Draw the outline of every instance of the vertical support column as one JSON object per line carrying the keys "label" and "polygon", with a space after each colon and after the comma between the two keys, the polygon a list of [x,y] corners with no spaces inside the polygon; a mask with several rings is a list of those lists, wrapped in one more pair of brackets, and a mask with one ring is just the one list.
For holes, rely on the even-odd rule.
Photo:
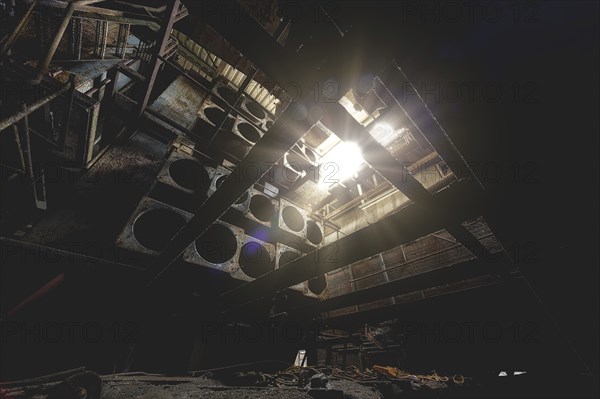
{"label": "vertical support column", "polygon": [[130,30],[130,24],[119,24],[119,29],[116,48],[115,51],[115,56],[120,58],[124,58],[127,46],[128,39]]}
{"label": "vertical support column", "polygon": [[364,347],[362,341],[361,341],[359,345],[358,359],[359,361],[359,370],[362,372],[366,371],[365,370],[365,358]]}
{"label": "vertical support column", "polygon": [[146,71],[150,64],[152,58],[151,53],[155,47],[156,46],[156,42],[148,42],[144,41],[143,44],[142,60],[145,67],[144,71]]}
{"label": "vertical support column", "polygon": [[[387,269],[386,268],[385,261],[384,261],[382,253],[379,253],[380,264],[381,266],[385,282],[387,283],[390,281]],[[395,297],[392,296],[391,298],[392,300],[392,304],[396,304]]]}
{"label": "vertical support column", "polygon": [[148,103],[155,80],[162,62],[159,57],[164,53],[178,10],[179,10],[180,0],[171,0],[165,13],[165,19],[157,35],[157,39],[155,44],[151,62],[150,63],[150,72],[147,76],[145,90],[143,90],[141,99],[139,103],[138,113],[138,117],[141,117]]}
{"label": "vertical support column", "polygon": [[97,21],[96,26],[96,36],[94,50],[94,55],[104,60],[106,49],[108,29],[108,21]]}
{"label": "vertical support column", "polygon": [[77,60],[81,59],[82,34],[82,22],[81,18],[72,18],[70,27],[71,31],[70,40],[70,48],[73,58]]}
{"label": "vertical support column", "polygon": [[330,365],[332,362],[332,348],[331,344],[327,344],[326,350],[325,365]]}
{"label": "vertical support column", "polygon": [[66,110],[63,116],[63,118],[60,135],[58,143],[59,148],[61,151],[65,149],[64,148],[71,118],[73,103],[73,99],[76,86],[75,81],[75,75],[71,74],[69,77],[69,81],[71,86],[67,94],[66,105]]}
{"label": "vertical support column", "polygon": [[96,21],[95,36],[94,48],[93,53],[95,56],[99,56],[99,39],[101,35],[101,25],[102,21]]}
{"label": "vertical support column", "polygon": [[25,159],[23,154],[23,150],[21,144],[19,133],[18,129],[16,124],[13,124],[12,127],[16,146],[19,157],[21,171],[25,171],[26,169]]}
{"label": "vertical support column", "polygon": [[[25,159],[25,171],[28,177],[31,184],[35,183],[34,182],[34,176],[32,162],[31,147],[30,143],[29,126],[28,117],[29,116],[25,115],[22,120],[22,129],[24,141],[25,146],[23,152]],[[23,112],[27,112],[27,105],[23,102],[21,106]]]}
{"label": "vertical support column", "polygon": [[307,339],[304,359],[302,361],[301,365],[306,366],[318,366],[318,354],[317,345],[318,333],[317,322],[313,322],[308,331],[306,338]]}
{"label": "vertical support column", "polygon": [[[43,171],[40,172],[40,176],[36,178],[34,173],[31,150],[28,115],[26,114],[22,120],[22,127],[24,138],[25,150],[24,148],[25,162],[25,171],[29,180],[31,189],[33,190],[33,197],[35,206],[39,209],[46,209],[44,176]],[[22,103],[22,111],[26,113],[28,109],[26,104]],[[38,194],[38,187],[41,180],[41,192]],[[44,198],[41,201],[38,197]]]}
{"label": "vertical support column", "polygon": [[47,15],[44,8],[42,6],[36,16],[37,23],[36,25],[37,29],[36,33],[38,41],[39,48],[41,54],[48,47],[46,46],[48,35],[47,36],[48,25]]}
{"label": "vertical support column", "polygon": [[107,73],[108,77],[111,81],[107,89],[107,93],[109,97],[109,104],[107,110],[109,116],[115,105],[116,98],[118,85],[119,74],[118,65],[111,69]]}
{"label": "vertical support column", "polygon": [[[356,285],[354,279],[352,268],[352,265],[349,265],[348,268],[350,276],[350,286],[351,292],[357,291],[356,290]],[[355,312],[359,312],[359,308],[358,305],[354,305],[355,311]]]}
{"label": "vertical support column", "polygon": [[138,44],[135,48],[134,50],[136,54],[136,57],[140,59],[140,65],[138,71],[139,73],[143,74],[145,69],[144,50],[145,52],[146,42],[142,39],[141,38]]}
{"label": "vertical support column", "polygon": [[89,128],[86,133],[87,133],[86,141],[85,139],[84,142],[85,144],[82,156],[82,165],[87,168],[88,163],[92,160],[93,156],[94,144],[96,137],[96,133],[99,113],[100,105],[100,101],[94,104],[89,113]]}

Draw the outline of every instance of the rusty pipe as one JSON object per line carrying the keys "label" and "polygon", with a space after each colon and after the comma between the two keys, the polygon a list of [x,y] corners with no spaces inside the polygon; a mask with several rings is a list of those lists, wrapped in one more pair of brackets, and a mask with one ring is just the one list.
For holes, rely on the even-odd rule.
{"label": "rusty pipe", "polygon": [[18,25],[15,28],[15,29],[8,38],[0,51],[0,58],[3,58],[8,52],[14,43],[20,35],[22,31],[27,24],[29,20],[33,13],[35,7],[37,3],[37,0],[34,0],[26,11]]}
{"label": "rusty pipe", "polygon": [[25,160],[23,151],[20,140],[18,129],[16,125],[12,125],[14,135],[20,162],[21,170],[24,171],[25,169]]}
{"label": "rusty pipe", "polygon": [[42,298],[50,292],[59,286],[64,282],[65,278],[65,274],[61,273],[49,281],[37,290],[14,307],[9,311],[7,315],[11,317],[17,314],[26,307]]}
{"label": "rusty pipe", "polygon": [[73,84],[71,81],[56,91],[37,101],[27,106],[20,111],[6,118],[0,122],[0,132],[10,126],[16,123],[26,116],[32,113],[46,104],[51,101],[58,97],[70,89]]}

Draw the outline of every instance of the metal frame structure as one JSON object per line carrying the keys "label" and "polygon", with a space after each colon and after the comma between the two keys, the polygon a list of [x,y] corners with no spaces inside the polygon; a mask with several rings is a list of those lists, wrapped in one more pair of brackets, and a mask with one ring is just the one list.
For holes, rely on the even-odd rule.
{"label": "metal frame structure", "polygon": [[[480,207],[485,195],[479,182],[472,177],[464,179],[435,195],[430,193],[340,105],[335,98],[324,98],[317,105],[321,115],[308,114],[307,109],[315,106],[305,96],[287,108],[236,167],[241,171],[253,164],[277,161],[318,121],[340,135],[341,140],[357,140],[367,156],[365,160],[395,187],[409,198],[413,203],[402,210],[357,232],[319,249],[313,254],[296,260],[266,275],[222,295],[221,299],[225,309],[255,300],[257,291],[266,296],[281,289],[294,285],[443,228],[447,229],[458,242],[470,250],[491,273],[500,272],[506,276],[508,271],[499,266],[510,265],[510,259],[504,257],[498,264],[486,261],[488,250],[460,224],[469,218],[480,216],[485,211]],[[318,56],[320,50],[316,47],[304,53],[304,57],[288,53],[250,18],[242,18],[241,26],[232,27],[216,19],[207,21],[221,36],[255,63],[266,75],[281,83],[299,82],[300,87],[308,88],[313,81],[325,81],[331,70],[309,71],[298,69],[307,64],[306,57]],[[190,222],[174,238],[153,266],[150,282],[157,281],[193,239],[200,234],[219,217],[245,192],[263,176],[248,178],[245,174],[232,172],[231,176],[236,175],[238,179],[228,178],[210,198],[198,209]],[[470,169],[424,104],[418,110],[418,119],[399,104],[411,122],[415,124],[453,171]],[[393,69],[384,74],[385,85],[389,88],[390,98],[395,99],[393,92],[398,84],[402,84],[400,71],[392,61]],[[341,57],[351,48],[352,39],[344,37],[337,49],[336,56]],[[376,71],[389,64],[389,60],[378,60],[377,66],[366,66],[362,72]],[[350,78],[339,71],[338,87],[346,87]],[[330,252],[334,250],[338,257],[332,262]],[[391,231],[399,233],[382,237],[383,233]],[[278,58],[277,68],[270,61]],[[235,12],[246,13],[240,6]],[[396,286],[397,282],[390,282],[390,287]],[[373,237],[381,238],[374,242]]]}
{"label": "metal frame structure", "polygon": [[[461,223],[484,213],[485,193],[467,164],[420,98],[413,96],[411,104],[401,104],[395,95],[410,83],[395,61],[380,55],[367,54],[358,71],[348,71],[342,66],[350,63],[356,38],[352,34],[340,35],[338,29],[331,28],[328,47],[314,41],[298,54],[282,47],[278,41],[288,22],[282,23],[275,36],[270,36],[238,3],[233,11],[243,16],[235,27],[216,16],[207,15],[207,22],[220,36],[231,44],[253,63],[251,71],[238,89],[234,104],[226,104],[225,119],[215,126],[208,144],[209,148],[226,119],[240,101],[247,86],[259,71],[284,87],[300,88],[302,95],[287,107],[240,161],[234,170],[224,181],[195,211],[190,220],[174,237],[151,265],[148,280],[150,285],[159,280],[192,243],[223,215],[268,172],[268,168],[257,174],[242,173],[255,165],[272,165],[281,160],[314,125],[319,124],[336,133],[342,141],[356,141],[363,150],[366,162],[389,182],[390,186],[403,193],[412,202],[403,209],[333,243],[321,246],[312,253],[222,295],[223,310],[255,300],[257,292],[267,296],[281,289],[298,284],[443,228],[472,253],[489,272],[508,274],[499,265],[510,265],[510,259],[505,255],[498,264],[485,261],[490,252]],[[423,135],[456,176],[462,176],[466,170],[470,176],[433,195],[419,183],[405,166],[400,163],[359,123],[338,102],[355,79],[356,73],[377,76],[372,83],[384,89],[386,100],[400,107],[407,125]],[[170,0],[153,44],[146,49],[150,57],[147,70],[140,73],[120,64],[116,73],[124,73],[143,87],[138,100],[132,100],[137,111],[130,121],[138,121],[144,115],[161,66],[165,63],[175,68],[195,84],[205,87],[168,60],[173,23],[185,16],[179,0]],[[45,1],[40,4],[66,8],[58,33],[38,66],[33,82],[39,82],[45,73],[63,35],[73,18],[98,11],[90,5],[98,0],[82,0],[68,3]],[[116,56],[124,57],[126,43],[125,30],[139,22],[123,11],[105,10],[102,15],[112,18],[97,22],[98,39],[94,51],[99,58],[105,57],[108,20],[120,23]],[[71,88],[68,84],[44,101],[0,122],[1,131]],[[315,82],[332,82],[336,89],[332,96],[320,96],[316,102],[311,93]],[[373,291],[356,291],[347,297],[348,304],[360,297],[371,298]],[[317,68],[305,67],[327,57],[337,59],[336,63],[327,63]],[[77,49],[76,59],[80,58],[80,39],[75,38],[73,49]],[[400,282],[390,281],[386,286],[393,290]],[[73,33],[80,36],[80,29],[72,22]],[[156,17],[148,17],[143,23],[156,23]],[[329,304],[339,304],[343,299],[332,300]],[[114,76],[113,87],[118,79]],[[322,308],[333,306],[324,304]]]}

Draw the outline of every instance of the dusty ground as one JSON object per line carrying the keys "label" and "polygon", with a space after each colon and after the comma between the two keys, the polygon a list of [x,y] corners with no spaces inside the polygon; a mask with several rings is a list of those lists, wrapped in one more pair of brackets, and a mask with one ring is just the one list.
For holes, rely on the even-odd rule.
{"label": "dusty ground", "polygon": [[103,390],[102,399],[193,399],[198,398],[219,399],[313,399],[306,391],[298,389],[290,388],[235,388],[219,386],[205,386],[201,384],[193,383],[186,383],[174,385],[157,385],[145,383],[133,382],[110,382],[103,385]]}
{"label": "dusty ground", "polygon": [[362,385],[351,381],[343,380],[330,380],[328,387],[332,389],[342,390],[344,392],[346,399],[380,399],[383,397],[378,390],[372,387]]}
{"label": "dusty ground", "polygon": [[[102,399],[191,399],[196,398],[221,399],[313,399],[306,389],[290,387],[281,388],[261,387],[231,387],[222,385],[219,381],[207,378],[196,378],[192,380],[179,383],[163,382],[157,381],[153,382],[149,381],[144,382],[136,381],[135,377],[117,380],[104,380]],[[351,381],[338,380],[329,382],[329,388],[343,391],[346,399],[382,399],[381,394],[375,389]]]}

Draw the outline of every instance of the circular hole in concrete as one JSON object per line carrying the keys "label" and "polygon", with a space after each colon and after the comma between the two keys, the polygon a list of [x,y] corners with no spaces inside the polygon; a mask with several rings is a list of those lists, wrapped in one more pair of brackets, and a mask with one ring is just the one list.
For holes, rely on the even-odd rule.
{"label": "circular hole in concrete", "polygon": [[145,212],[136,219],[133,226],[133,233],[136,240],[143,246],[151,250],[158,251],[162,250],[176,233],[184,226],[186,222],[183,216],[174,211],[166,209],[153,209]]}
{"label": "circular hole in concrete", "polygon": [[226,262],[233,258],[237,250],[237,241],[235,233],[225,226],[221,224],[216,223],[211,225],[207,231],[195,241],[196,248],[200,256],[207,261],[213,263],[217,264]]}
{"label": "circular hole in concrete", "polygon": [[240,133],[244,138],[253,143],[255,143],[260,139],[260,135],[258,131],[255,127],[250,124],[245,122],[240,122],[237,126]]}
{"label": "circular hole in concrete", "polygon": [[207,188],[210,179],[207,171],[200,163],[190,159],[180,159],[173,162],[169,165],[169,174],[175,183],[187,189],[197,192]]}
{"label": "circular hole in concrete", "polygon": [[236,99],[237,93],[235,90],[225,86],[221,86],[217,88],[217,92],[221,97],[222,98],[230,104],[232,105],[234,104]]}
{"label": "circular hole in concrete", "polygon": [[322,242],[323,238],[323,234],[321,230],[321,229],[317,223],[311,220],[307,220],[307,238],[311,243],[315,245],[319,245]]}
{"label": "circular hole in concrete", "polygon": [[282,217],[283,221],[287,227],[296,232],[302,231],[304,227],[305,222],[303,216],[300,211],[296,208],[292,206],[285,206],[282,211]]}
{"label": "circular hole in concrete", "polygon": [[290,166],[286,165],[286,167],[281,168],[281,171],[277,171],[278,175],[280,173],[281,177],[283,180],[283,184],[288,184],[295,183],[300,178],[302,174],[294,168]]}
{"label": "circular hole in concrete", "polygon": [[308,281],[308,287],[311,292],[316,295],[318,295],[324,292],[327,286],[327,281],[324,275],[323,275],[316,277]]}
{"label": "circular hole in concrete", "polygon": [[249,207],[251,212],[257,219],[261,221],[266,222],[270,221],[272,217],[275,212],[275,208],[271,201],[265,196],[261,195],[255,195],[251,197]]}
{"label": "circular hole in concrete", "polygon": [[301,156],[296,153],[292,151],[291,151],[287,153],[287,155],[286,159],[289,166],[294,170],[300,174],[303,172],[306,162]]}
{"label": "circular hole in concrete", "polygon": [[250,113],[258,119],[264,119],[266,115],[264,111],[261,106],[257,103],[252,101],[246,103],[246,107]]}
{"label": "circular hole in concrete", "polygon": [[215,183],[216,188],[218,189],[220,186],[226,179],[228,175],[223,175],[219,177],[218,177]]}
{"label": "circular hole in concrete", "polygon": [[270,129],[273,125],[274,122],[270,120],[267,120],[265,123],[265,127],[268,129]]}
{"label": "circular hole in concrete", "polygon": [[279,260],[279,266],[282,266],[288,263],[301,256],[301,254],[291,251],[288,250],[281,253]]}
{"label": "circular hole in concrete", "polygon": [[262,244],[255,242],[248,242],[241,247],[239,262],[242,271],[251,278],[256,278],[275,269],[274,265],[266,248]]}
{"label": "circular hole in concrete", "polygon": [[214,107],[208,107],[204,109],[204,114],[209,121],[215,125],[219,125],[224,119],[225,114],[224,113],[221,109]]}

